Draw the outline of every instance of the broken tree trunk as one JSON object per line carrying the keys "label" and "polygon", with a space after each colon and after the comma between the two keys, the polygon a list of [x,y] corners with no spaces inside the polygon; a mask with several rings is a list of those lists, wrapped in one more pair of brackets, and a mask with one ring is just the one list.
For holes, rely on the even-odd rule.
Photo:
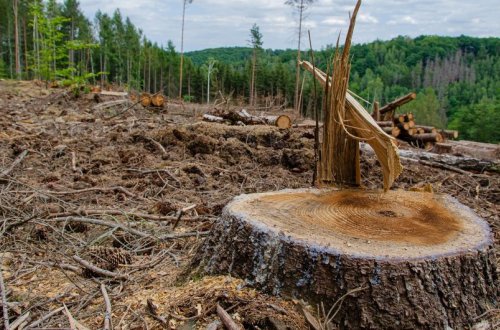
{"label": "broken tree trunk", "polygon": [[327,310],[344,295],[357,289],[357,293],[346,296],[334,320],[340,328],[401,329],[422,329],[467,328],[475,318],[494,306],[499,294],[496,262],[492,235],[487,223],[452,197],[430,193],[395,191],[388,192],[352,190],[327,190],[305,189],[238,196],[227,206],[206,241],[199,249],[192,264],[195,273],[208,274],[228,274],[245,279],[252,286],[272,294],[303,299],[314,305],[323,303]]}
{"label": "broken tree trunk", "polygon": [[[383,170],[384,182],[385,191],[391,187],[395,179],[399,176],[402,171],[402,167],[400,163],[394,137],[387,135],[372,117],[354,97],[348,91],[346,94],[346,110],[350,115],[349,129],[352,129],[359,138],[363,139],[372,146],[381,165]],[[301,66],[313,74],[320,83],[324,86],[328,83],[330,86],[331,80],[329,76],[327,80],[326,74],[317,68],[314,68],[312,64],[306,61],[302,61]]]}

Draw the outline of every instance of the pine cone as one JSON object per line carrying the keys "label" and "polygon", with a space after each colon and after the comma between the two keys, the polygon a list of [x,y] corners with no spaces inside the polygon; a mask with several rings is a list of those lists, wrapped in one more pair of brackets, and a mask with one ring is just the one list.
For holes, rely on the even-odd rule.
{"label": "pine cone", "polygon": [[36,224],[35,227],[34,232],[32,236],[36,239],[40,241],[45,241],[48,239],[49,229],[45,226],[41,224]]}
{"label": "pine cone", "polygon": [[[128,252],[118,248],[106,247],[99,246],[95,246],[88,249],[87,255],[91,262],[96,266],[102,269],[110,271],[114,271],[120,264],[130,264],[132,261],[132,255]],[[91,277],[98,275],[89,270],[84,270],[84,276]]]}

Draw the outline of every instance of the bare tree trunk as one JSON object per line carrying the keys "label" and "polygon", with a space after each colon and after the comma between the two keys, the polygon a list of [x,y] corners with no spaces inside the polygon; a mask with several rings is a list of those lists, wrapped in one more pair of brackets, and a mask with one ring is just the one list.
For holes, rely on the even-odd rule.
{"label": "bare tree trunk", "polygon": [[185,16],[186,4],[187,0],[184,0],[183,3],[182,25],[181,38],[181,52],[180,63],[179,82],[179,99],[183,98],[182,97],[183,74],[183,63],[184,57],[183,48],[184,32]]}
{"label": "bare tree trunk", "polygon": [[254,47],[253,51],[252,62],[252,70],[250,88],[250,98],[249,102],[251,106],[254,106],[255,104],[255,80],[256,60],[256,50]]}
{"label": "bare tree trunk", "polygon": [[18,15],[18,0],[13,0],[13,4],[14,24],[14,29],[15,51],[15,67],[16,79],[20,79],[21,77],[21,72],[20,55],[19,36]]}
{"label": "bare tree trunk", "polygon": [[26,75],[26,79],[29,79],[28,75],[29,71],[28,59],[28,55],[27,36],[27,32],[26,19],[27,18],[23,17],[23,29],[24,55],[24,66]]}
{"label": "bare tree trunk", "polygon": [[299,10],[299,21],[298,42],[298,50],[297,54],[296,71],[296,78],[295,93],[294,106],[297,113],[298,114],[300,114],[299,93],[300,83],[300,72],[301,50],[301,33],[303,14],[304,6],[304,2],[305,1],[301,0]]}
{"label": "bare tree trunk", "polygon": [[[73,49],[69,49],[69,67],[74,67],[74,61],[75,63],[74,56],[74,51]],[[70,40],[73,41],[74,39],[74,20],[72,17],[71,22]],[[71,72],[72,77],[75,75],[73,74],[75,73]]]}

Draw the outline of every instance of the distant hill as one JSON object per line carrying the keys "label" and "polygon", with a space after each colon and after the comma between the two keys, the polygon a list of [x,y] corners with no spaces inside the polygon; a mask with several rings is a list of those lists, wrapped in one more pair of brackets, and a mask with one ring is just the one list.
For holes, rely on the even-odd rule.
{"label": "distant hill", "polygon": [[[492,142],[500,142],[500,131],[495,127],[500,127],[500,38],[493,38],[422,36],[415,38],[401,36],[388,41],[376,41],[368,43],[353,45],[351,50],[352,62],[350,88],[370,102],[376,100],[383,104],[411,91],[416,91],[418,95],[417,99],[400,110],[414,112],[419,123],[459,129],[463,138]],[[263,50],[259,56],[259,70],[257,76],[257,89],[259,95],[283,95],[290,103],[293,90],[296,50]],[[224,84],[226,91],[235,90],[244,95],[249,79],[249,66],[252,49],[245,47],[209,49],[186,53],[195,65],[201,65],[212,57],[219,62],[219,70],[225,72]],[[334,50],[333,46],[328,46],[315,53],[316,65],[324,70]],[[312,78],[307,74],[304,86],[304,113],[311,113]],[[303,58],[308,59],[308,52],[303,52]],[[234,79],[233,83],[227,82]]]}

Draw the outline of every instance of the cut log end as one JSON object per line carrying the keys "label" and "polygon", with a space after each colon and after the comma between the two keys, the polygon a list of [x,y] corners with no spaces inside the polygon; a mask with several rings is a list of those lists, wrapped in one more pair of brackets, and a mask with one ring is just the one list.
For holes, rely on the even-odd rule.
{"label": "cut log end", "polygon": [[355,190],[341,191],[308,189],[238,196],[225,208],[221,220],[216,223],[209,237],[199,250],[193,262],[199,272],[212,274],[227,273],[244,278],[249,283],[267,292],[305,299],[313,304],[321,302],[330,307],[343,295],[356,288],[367,288],[347,298],[335,321],[347,328],[386,328],[398,324],[399,328],[441,328],[445,325],[461,328],[487,309],[487,303],[494,303],[498,293],[498,280],[491,232],[487,224],[470,210],[451,197],[429,193],[390,191],[386,193]]}
{"label": "cut log end", "polygon": [[286,129],[290,128],[292,123],[290,117],[286,115],[281,115],[276,118],[275,123],[276,126],[281,129]]}
{"label": "cut log end", "polygon": [[155,107],[163,107],[165,102],[165,98],[164,96],[160,94],[157,94],[151,97],[151,104]]}
{"label": "cut log end", "polygon": [[140,97],[141,105],[144,107],[149,107],[151,104],[151,97],[149,93],[142,93]]}

